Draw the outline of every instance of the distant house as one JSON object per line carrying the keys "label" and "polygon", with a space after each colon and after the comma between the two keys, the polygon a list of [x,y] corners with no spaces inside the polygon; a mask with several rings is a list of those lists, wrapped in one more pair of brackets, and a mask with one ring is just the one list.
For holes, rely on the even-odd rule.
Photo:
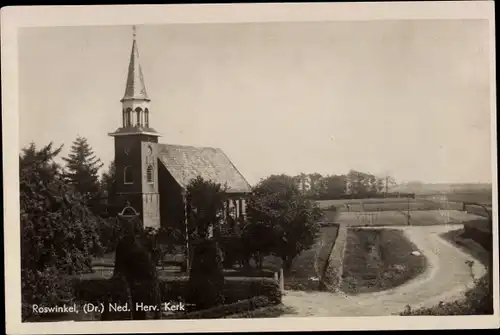
{"label": "distant house", "polygon": [[167,226],[181,226],[185,224],[186,212],[186,187],[191,180],[199,176],[206,180],[210,180],[228,186],[226,204],[227,214],[231,208],[236,220],[245,215],[245,197],[251,190],[249,184],[223,151],[217,148],[162,144],[157,142],[160,135],[150,124],[149,111],[150,100],[147,94],[139,59],[137,44],[134,36],[124,97],[122,99],[122,126],[109,135],[115,138],[116,191],[118,196],[114,203],[118,209],[128,204],[139,214],[144,226],[154,227]]}

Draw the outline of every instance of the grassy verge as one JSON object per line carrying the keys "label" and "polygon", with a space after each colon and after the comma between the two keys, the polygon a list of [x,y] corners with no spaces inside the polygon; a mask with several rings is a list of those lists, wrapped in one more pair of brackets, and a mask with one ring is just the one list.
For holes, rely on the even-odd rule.
{"label": "grassy verge", "polygon": [[338,232],[337,237],[333,246],[330,253],[321,283],[321,289],[329,291],[336,291],[340,288],[342,277],[344,254],[345,247],[347,240],[347,230],[348,230],[346,226],[340,226]]}
{"label": "grassy verge", "polygon": [[309,291],[320,290],[320,280],[324,273],[328,260],[328,258],[338,233],[338,226],[322,227],[321,230],[321,234],[316,243],[311,249],[305,251],[295,259],[289,272],[285,274],[285,289],[294,290],[300,290]]}
{"label": "grassy verge", "polygon": [[425,271],[427,263],[423,255],[414,256],[411,252],[418,250],[404,235],[402,231],[393,229],[379,229],[375,230],[361,229],[350,229],[348,234],[343,266],[343,278],[341,286],[342,291],[352,294],[382,291],[396,287],[414,278]]}
{"label": "grassy verge", "polygon": [[[315,291],[320,290],[320,280],[325,270],[331,250],[337,236],[338,230],[338,225],[329,225],[321,228],[320,233],[314,245],[309,249],[304,251],[296,257],[289,272],[284,274],[285,282],[285,289],[291,290]],[[269,269],[276,271],[282,266],[281,260],[274,256],[269,256],[264,258],[263,267]]]}

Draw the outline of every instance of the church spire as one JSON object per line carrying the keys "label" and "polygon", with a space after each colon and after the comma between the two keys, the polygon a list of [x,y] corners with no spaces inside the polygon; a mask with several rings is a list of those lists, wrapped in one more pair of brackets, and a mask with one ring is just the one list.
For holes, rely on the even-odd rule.
{"label": "church spire", "polygon": [[133,30],[133,39],[129,65],[125,92],[124,96],[121,100],[122,108],[122,125],[114,132],[108,135],[115,137],[127,136],[131,135],[135,136],[139,134],[147,136],[147,141],[153,142],[157,143],[157,138],[161,136],[150,124],[150,100],[146,92],[143,76],[139,60],[139,56],[136,39],[136,30],[134,25]]}
{"label": "church spire", "polygon": [[122,102],[125,100],[143,100],[150,101],[147,94],[143,76],[141,66],[139,60],[139,54],[136,39],[136,28],[137,27],[133,26],[133,40],[129,63],[127,79],[124,97],[123,96]]}

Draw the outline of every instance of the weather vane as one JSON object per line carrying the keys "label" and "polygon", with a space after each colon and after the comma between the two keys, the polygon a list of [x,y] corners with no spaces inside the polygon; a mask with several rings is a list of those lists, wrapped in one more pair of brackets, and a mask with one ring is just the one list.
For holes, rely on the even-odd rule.
{"label": "weather vane", "polygon": [[136,27],[134,24],[132,28],[133,32],[133,39],[137,38],[136,37]]}

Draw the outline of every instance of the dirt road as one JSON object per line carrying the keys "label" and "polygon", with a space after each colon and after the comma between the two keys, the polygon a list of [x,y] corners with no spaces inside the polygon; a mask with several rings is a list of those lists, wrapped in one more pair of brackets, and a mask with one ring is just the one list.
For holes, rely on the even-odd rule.
{"label": "dirt road", "polygon": [[459,229],[462,225],[452,225],[399,227],[405,234],[419,249],[421,253],[427,257],[429,267],[422,275],[396,288],[387,291],[350,296],[342,293],[287,291],[283,299],[283,304],[294,309],[294,313],[286,314],[281,317],[314,316],[380,316],[397,314],[403,311],[408,304],[412,309],[424,306],[429,307],[437,304],[441,301],[452,301],[462,297],[467,288],[473,286],[470,270],[466,263],[467,260],[474,260],[473,272],[476,277],[482,276],[485,272],[484,266],[471,257],[440,237],[439,234],[452,230]]}

